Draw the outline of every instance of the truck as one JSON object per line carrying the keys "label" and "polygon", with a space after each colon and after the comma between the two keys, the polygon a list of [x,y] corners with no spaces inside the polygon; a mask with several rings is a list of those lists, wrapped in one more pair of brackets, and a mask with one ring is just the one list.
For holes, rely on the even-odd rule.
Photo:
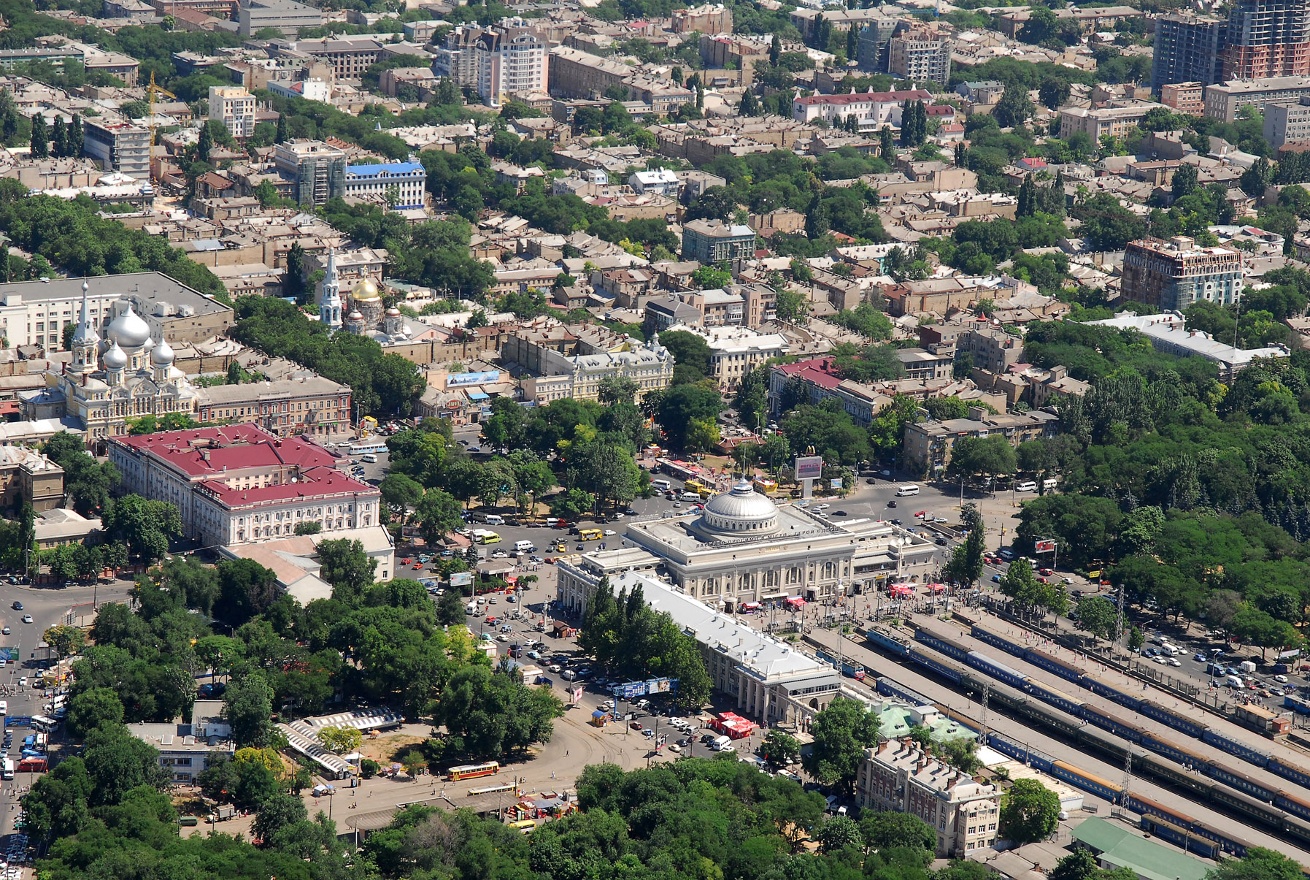
{"label": "truck", "polygon": [[9,780],[13,779],[15,774],[15,766],[13,761],[7,754],[0,759],[0,779]]}
{"label": "truck", "polygon": [[1243,674],[1250,675],[1256,673],[1256,664],[1252,661],[1243,661],[1237,665],[1238,667]]}
{"label": "truck", "polygon": [[22,759],[18,764],[16,770],[18,772],[45,773],[48,768],[48,759],[44,757],[28,757]]}

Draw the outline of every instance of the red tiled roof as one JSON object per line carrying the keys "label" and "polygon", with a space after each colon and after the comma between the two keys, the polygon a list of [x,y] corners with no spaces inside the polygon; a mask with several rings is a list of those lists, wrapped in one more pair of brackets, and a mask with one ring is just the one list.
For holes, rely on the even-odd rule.
{"label": "red tiled roof", "polygon": [[803,106],[818,105],[830,105],[841,106],[856,103],[894,103],[909,100],[931,100],[931,92],[920,89],[885,92],[855,93],[826,95],[815,95],[797,99],[796,103]]}
{"label": "red tiled roof", "polygon": [[303,469],[335,466],[336,458],[331,452],[300,437],[276,438],[252,422],[228,426],[194,429],[116,438],[117,442],[166,461],[192,478],[218,476],[229,470],[241,470],[254,467],[275,467],[281,465],[293,465]]}
{"label": "red tiled roof", "polygon": [[952,105],[946,104],[936,104],[925,107],[926,116],[953,116],[955,113],[955,109]]}
{"label": "red tiled roof", "polygon": [[780,366],[777,368],[790,377],[798,378],[828,390],[835,389],[843,381],[836,371],[831,358],[827,357],[819,357]]}

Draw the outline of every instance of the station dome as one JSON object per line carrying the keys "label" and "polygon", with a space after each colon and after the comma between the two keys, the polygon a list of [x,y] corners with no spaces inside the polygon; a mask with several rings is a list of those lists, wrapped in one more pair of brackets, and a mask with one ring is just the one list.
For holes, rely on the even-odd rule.
{"label": "station dome", "polygon": [[711,498],[705,505],[700,522],[705,528],[715,532],[742,535],[768,533],[778,527],[778,508],[769,498],[755,491],[749,481],[742,479],[735,484],[730,491]]}
{"label": "station dome", "polygon": [[351,291],[351,299],[355,302],[380,300],[381,296],[377,285],[371,278],[365,278],[358,281]]}
{"label": "station dome", "polygon": [[150,328],[142,318],[136,314],[130,304],[127,310],[112,321],[107,328],[106,337],[125,349],[141,348],[150,338]]}

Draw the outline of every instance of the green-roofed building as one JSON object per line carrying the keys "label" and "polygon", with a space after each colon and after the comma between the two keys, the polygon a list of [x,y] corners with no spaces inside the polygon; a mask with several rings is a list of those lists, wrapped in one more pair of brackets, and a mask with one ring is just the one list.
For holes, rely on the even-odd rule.
{"label": "green-roofed building", "polygon": [[1094,853],[1102,867],[1110,869],[1126,867],[1133,871],[1143,880],[1203,880],[1211,867],[1208,862],[1180,852],[1175,848],[1148,840],[1115,823],[1099,818],[1087,818],[1072,833],[1073,839]]}

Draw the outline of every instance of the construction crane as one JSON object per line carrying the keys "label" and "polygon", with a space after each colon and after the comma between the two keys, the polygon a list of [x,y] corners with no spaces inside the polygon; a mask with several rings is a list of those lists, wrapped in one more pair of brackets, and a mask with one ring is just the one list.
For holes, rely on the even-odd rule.
{"label": "construction crane", "polygon": [[156,84],[154,71],[152,71],[149,84],[146,89],[148,98],[150,143],[149,148],[149,173],[152,180],[157,182],[158,178],[156,174],[154,162],[157,124],[156,115],[156,101],[158,96],[162,95],[176,100],[175,94]]}

